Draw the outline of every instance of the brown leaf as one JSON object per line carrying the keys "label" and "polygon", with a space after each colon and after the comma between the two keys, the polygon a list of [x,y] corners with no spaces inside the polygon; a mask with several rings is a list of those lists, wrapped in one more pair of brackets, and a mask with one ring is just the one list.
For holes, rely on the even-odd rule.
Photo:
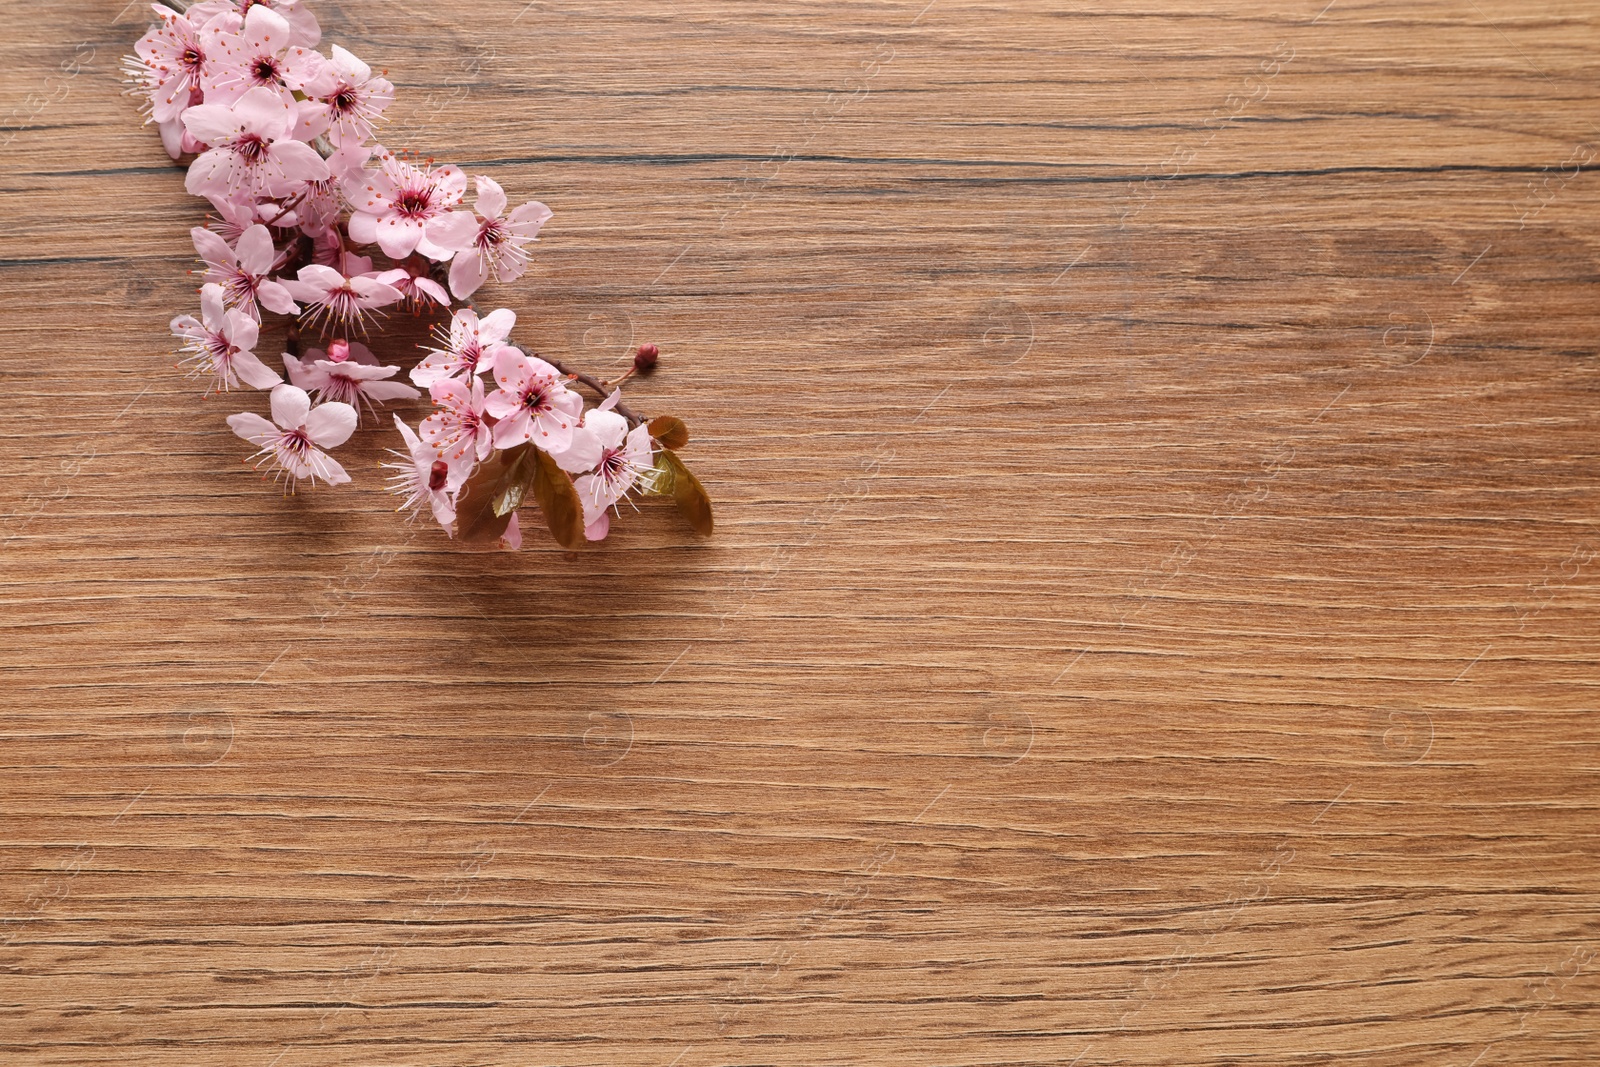
{"label": "brown leaf", "polygon": [[687,425],[673,416],[660,416],[650,422],[648,433],[666,449],[682,449],[690,440]]}
{"label": "brown leaf", "polygon": [[584,545],[585,540],[582,502],[572,481],[549,454],[537,449],[531,449],[535,459],[532,486],[534,496],[543,512],[548,527],[558,543],[564,548],[575,549]]}
{"label": "brown leaf", "polygon": [[697,532],[704,536],[711,536],[714,526],[711,502],[704,488],[696,477],[673,451],[664,447],[659,454],[665,470],[669,472],[671,477],[670,493],[676,506]]}
{"label": "brown leaf", "polygon": [[524,451],[532,451],[532,445],[523,445],[509,450],[496,452],[480,464],[461,489],[456,506],[456,537],[467,543],[497,542],[508,526],[514,509],[498,512],[497,507],[512,489],[512,480],[521,476],[518,468],[525,468]]}

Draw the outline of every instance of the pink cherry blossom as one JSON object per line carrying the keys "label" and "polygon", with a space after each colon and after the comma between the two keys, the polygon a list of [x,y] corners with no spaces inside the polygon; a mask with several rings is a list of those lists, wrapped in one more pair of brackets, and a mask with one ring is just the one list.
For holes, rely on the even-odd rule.
{"label": "pink cherry blossom", "polygon": [[313,13],[302,5],[301,0],[203,0],[189,8],[187,13],[197,25],[203,25],[221,13],[246,18],[255,7],[268,8],[286,20],[290,28],[292,42],[313,49],[320,41],[321,31]]}
{"label": "pink cherry blossom", "polygon": [[614,411],[595,408],[586,413],[583,425],[594,437],[599,447],[599,454],[593,472],[576,478],[575,485],[583,505],[587,537],[592,540],[602,540],[609,528],[609,509],[614,508],[640,480],[648,476],[653,460],[648,428],[642,424],[630,431],[626,419]]}
{"label": "pink cherry blossom", "polygon": [[373,137],[375,125],[394,98],[394,86],[382,76],[374,76],[369,66],[338,45],[333,45],[330,57],[305,87],[304,93],[308,98],[298,105],[297,136],[309,140],[325,133],[331,144],[340,145],[349,142],[363,142]]}
{"label": "pink cherry blossom", "polygon": [[402,293],[407,307],[420,312],[432,306],[448,307],[451,302],[450,294],[438,283],[424,273],[414,273],[410,268],[396,268],[378,275],[378,280],[391,285]]}
{"label": "pink cherry blossom", "polygon": [[282,15],[261,4],[249,7],[242,20],[233,12],[215,18],[203,28],[210,63],[201,80],[206,99],[210,103],[232,103],[253,87],[261,86],[273,90],[291,106],[295,106],[294,91],[302,90],[321,69],[326,60],[308,46],[293,44],[291,26]]}
{"label": "pink cherry blossom", "polygon": [[208,67],[207,45],[200,30],[205,20],[163,11],[160,25],[151,27],[135,45],[136,55],[127,58],[124,69],[149,96],[150,116],[153,121],[166,124],[177,120],[192,103],[192,94],[199,92]]}
{"label": "pink cherry blossom", "polygon": [[582,398],[565,387],[557,368],[536,357],[530,358],[514,348],[503,347],[495,355],[494,374],[500,388],[486,401],[486,411],[499,420],[494,428],[494,446],[505,448],[531,440],[543,451],[564,451],[570,444],[574,427],[579,423],[582,410]]}
{"label": "pink cherry blossom", "polygon": [[429,348],[429,353],[411,372],[411,380],[419,386],[430,387],[436,381],[461,375],[469,377],[490,369],[499,350],[504,344],[516,322],[515,313],[509,309],[498,309],[480,320],[476,312],[468,307],[454,313],[447,335],[442,333],[438,338],[441,347]]}
{"label": "pink cherry blossom", "polygon": [[[261,204],[255,200],[233,201],[224,197],[210,196],[210,201],[215,213],[209,216],[208,228],[219,236],[231,247],[235,246],[245,231],[264,220],[260,212]],[[269,200],[266,204],[266,218],[272,218],[279,208]]]}
{"label": "pink cherry blossom", "polygon": [[368,347],[359,343],[334,340],[326,353],[316,349],[308,350],[303,361],[286,353],[283,358],[291,383],[302,389],[315,392],[319,401],[335,401],[349,404],[360,413],[364,409],[375,414],[376,404],[395,399],[416,399],[420,392],[405,383],[387,381],[400,371],[399,365],[380,366]]}
{"label": "pink cherry blossom", "polygon": [[200,104],[182,113],[185,126],[198,140],[213,146],[190,165],[185,186],[194,195],[220,194],[232,199],[285,195],[306,181],[328,178],[328,165],[310,145],[289,138],[294,112],[271,88],[254,87],[232,104]]}
{"label": "pink cherry blossom", "polygon": [[438,167],[412,165],[385,151],[379,170],[364,172],[363,181],[346,183],[344,193],[354,209],[347,226],[352,239],[361,244],[377,243],[384,253],[394,259],[401,259],[419,251],[432,260],[447,260],[455,253],[437,245],[426,235],[426,223],[459,203],[465,191],[466,175],[453,165]]}
{"label": "pink cherry blossom", "polygon": [[293,297],[307,303],[308,324],[332,325],[338,331],[366,333],[366,319],[375,310],[398,302],[403,295],[392,286],[377,280],[377,275],[363,270],[348,275],[333,267],[321,264],[309,264],[300,268],[297,278],[283,283]]}
{"label": "pink cherry blossom", "polygon": [[201,290],[201,317],[198,321],[191,315],[178,316],[171,321],[172,334],[187,339],[183,349],[192,354],[181,362],[191,365],[191,376],[211,376],[208,391],[228,391],[242,383],[267,390],[283,380],[255,356],[253,350],[258,338],[258,326],[255,320],[238,310],[225,309],[223,287],[216,284],[205,284]]}
{"label": "pink cherry blossom", "polygon": [[227,422],[237,435],[259,447],[257,468],[271,463],[275,477],[286,474],[291,492],[301,480],[321,480],[332,486],[351,481],[343,467],[319,449],[336,447],[348,439],[356,427],[357,415],[353,408],[343,403],[323,403],[312,409],[307,392],[292,385],[282,384],[273,389],[270,400],[273,422],[252,413],[239,413],[228,417]]}
{"label": "pink cherry blossom", "polygon": [[407,451],[388,450],[399,461],[381,464],[397,473],[390,476],[390,490],[403,498],[398,510],[408,511],[413,519],[419,512],[423,504],[428,504],[436,521],[450,533],[455,517],[455,498],[467,474],[466,468],[453,468],[430,446],[419,440],[417,435],[396,415],[395,424],[406,444]]}
{"label": "pink cherry blossom", "polygon": [[[340,188],[342,182],[360,176],[373,148],[353,142],[346,142],[325,159],[330,174],[328,178],[304,182],[292,196],[285,199],[282,205],[268,205],[266,219],[271,225],[283,227],[298,227],[307,233],[330,233],[339,225],[343,204]],[[335,237],[330,243],[336,246],[338,242]]]}
{"label": "pink cherry blossom", "polygon": [[241,234],[236,248],[230,248],[222,237],[208,229],[196,227],[190,231],[197,252],[207,265],[205,282],[221,284],[225,299],[230,306],[238,308],[257,321],[261,321],[258,304],[278,314],[297,314],[300,310],[283,284],[267,276],[277,262],[277,251],[266,226],[258,224],[250,227]]}
{"label": "pink cherry blossom", "polygon": [[494,447],[493,430],[485,421],[486,403],[482,380],[474,375],[469,383],[456,379],[445,379],[434,382],[430,388],[432,399],[442,409],[424,419],[420,426],[421,436],[451,465],[469,470],[491,453]]}
{"label": "pink cherry blossom", "polygon": [[523,246],[535,240],[542,225],[552,217],[551,209],[536,200],[505,214],[507,199],[502,187],[489,177],[476,176],[475,211],[454,211],[437,216],[426,224],[428,238],[438,245],[456,252],[449,275],[451,291],[460,299],[466,299],[492,277],[498,282],[510,282],[520,277],[526,270],[529,254]]}

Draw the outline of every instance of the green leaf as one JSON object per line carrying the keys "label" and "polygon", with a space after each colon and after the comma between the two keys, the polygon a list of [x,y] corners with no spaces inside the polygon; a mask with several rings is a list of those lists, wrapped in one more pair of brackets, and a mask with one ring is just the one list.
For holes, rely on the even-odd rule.
{"label": "green leaf", "polygon": [[512,508],[502,512],[496,509],[512,490],[513,479],[520,478],[524,452],[533,450],[529,444],[512,449],[496,452],[480,464],[461,489],[456,506],[456,537],[467,543],[497,542],[509,525]]}
{"label": "green leaf", "polygon": [[537,449],[529,449],[534,457],[532,485],[534,496],[543,512],[547,526],[558,543],[564,548],[575,549],[583,546],[585,540],[582,502],[572,481],[549,454]]}
{"label": "green leaf", "polygon": [[671,416],[660,416],[650,422],[648,432],[654,438],[666,449],[682,449],[690,440],[687,426],[680,420]]}
{"label": "green leaf", "polygon": [[660,491],[670,493],[676,507],[696,531],[704,536],[711,536],[714,526],[711,502],[707,493],[697,478],[671,449],[662,448],[658,458],[658,466],[664,466],[670,474],[670,487]]}

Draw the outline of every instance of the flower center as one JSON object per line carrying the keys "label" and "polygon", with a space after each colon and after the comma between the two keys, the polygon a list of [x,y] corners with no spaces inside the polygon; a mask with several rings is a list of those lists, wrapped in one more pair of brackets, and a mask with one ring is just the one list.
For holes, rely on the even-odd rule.
{"label": "flower center", "polygon": [[253,133],[249,133],[235,142],[234,151],[247,163],[256,163],[266,156],[268,148],[267,142],[260,135]]}
{"label": "flower center", "polygon": [[407,189],[402,191],[395,201],[395,205],[397,212],[406,217],[413,217],[423,216],[431,210],[432,204],[432,189]]}
{"label": "flower center", "polygon": [[205,55],[196,47],[190,44],[183,52],[179,58],[179,62],[186,71],[197,73],[205,62]]}
{"label": "flower center", "polygon": [[538,415],[552,410],[546,390],[543,383],[534,383],[525,388],[522,395],[522,402],[524,407],[530,415]]}
{"label": "flower center", "polygon": [[293,430],[284,431],[280,440],[280,451],[298,459],[304,457],[310,448],[309,438],[303,428],[297,428]]}
{"label": "flower center", "polygon": [[224,282],[225,291],[235,304],[255,299],[261,279],[236,267],[233,272]]}
{"label": "flower center", "polygon": [[276,82],[279,76],[278,64],[275,58],[268,56],[262,56],[255,61],[252,72],[255,80],[260,84],[270,84]]}
{"label": "flower center", "polygon": [[346,86],[334,94],[328,101],[336,111],[342,115],[356,111],[359,105],[359,98],[353,87]]}
{"label": "flower center", "polygon": [[509,233],[504,227],[499,219],[489,219],[483,223],[477,238],[477,246],[484,251],[492,251],[505,241],[509,237]]}

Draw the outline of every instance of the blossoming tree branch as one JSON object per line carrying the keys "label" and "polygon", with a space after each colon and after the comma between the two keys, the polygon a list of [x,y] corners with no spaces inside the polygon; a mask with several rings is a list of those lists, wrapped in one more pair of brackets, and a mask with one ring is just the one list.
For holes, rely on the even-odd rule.
{"label": "blossoming tree branch", "polygon": [[[198,314],[172,319],[190,374],[205,379],[208,393],[246,388],[267,391],[268,418],[248,410],[227,418],[234,432],[259,450],[250,458],[288,486],[351,481],[331,453],[386,402],[430,396],[437,409],[414,428],[392,417],[405,447],[394,451],[392,487],[411,516],[426,510],[453,537],[520,548],[519,508],[531,497],[556,541],[568,549],[607,536],[612,516],[634,492],[668,496],[701,534],[712,532],[712,510],[704,488],[675,452],[689,441],[685,424],[669,415],[650,420],[621,403],[621,384],[653,371],[660,355],[655,345],[639,345],[629,370],[606,382],[514,345],[515,313],[503,307],[481,316],[471,298],[486,282],[513,282],[528,269],[529,247],[552,212],[537,200],[510,209],[506,192],[490,176],[474,175],[472,206],[463,206],[469,179],[458,167],[400,157],[375,140],[375,127],[394,98],[394,85],[339,45],[319,53],[320,27],[302,0],[166,0],[125,68],[173,160],[189,161],[185,188],[213,205],[209,223],[190,232],[205,269]],[[362,343],[388,307],[439,316],[435,343],[408,373],[411,385],[395,380],[401,370]],[[281,374],[256,354],[263,312],[294,317]],[[316,331],[325,346],[299,351],[300,331]]]}

